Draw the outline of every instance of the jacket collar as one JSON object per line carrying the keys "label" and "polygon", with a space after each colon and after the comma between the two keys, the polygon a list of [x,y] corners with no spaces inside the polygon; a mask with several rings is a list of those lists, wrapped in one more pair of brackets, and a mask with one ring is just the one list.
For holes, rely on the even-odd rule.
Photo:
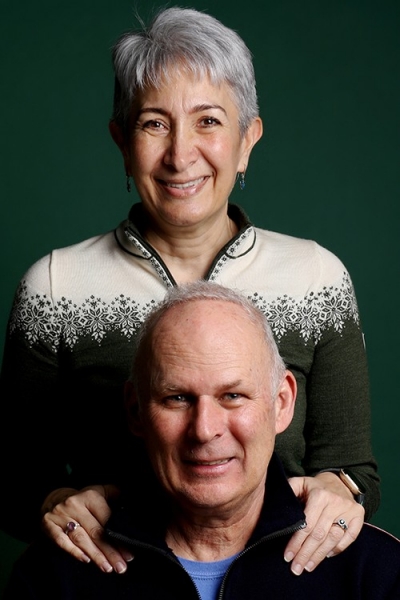
{"label": "jacket collar", "polygon": [[[115,540],[123,543],[156,547],[166,552],[170,552],[164,540],[169,514],[169,501],[167,496],[161,488],[147,463],[143,471],[143,479],[135,481],[135,491],[127,491],[119,505],[113,509],[112,515],[105,528],[106,534]],[[269,466],[267,475],[264,502],[258,523],[247,545],[247,547],[265,538],[274,537],[292,532],[305,526],[305,517],[303,509],[299,501],[294,494],[288,482],[279,459],[274,452]]]}

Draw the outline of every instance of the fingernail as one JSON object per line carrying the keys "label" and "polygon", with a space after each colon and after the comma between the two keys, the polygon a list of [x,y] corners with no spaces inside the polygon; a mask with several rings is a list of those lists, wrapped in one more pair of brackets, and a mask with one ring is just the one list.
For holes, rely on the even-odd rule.
{"label": "fingernail", "polygon": [[103,565],[102,563],[101,568],[104,572],[109,573],[113,571],[113,568],[110,563],[106,562],[103,562]]}
{"label": "fingernail", "polygon": [[291,552],[287,552],[284,556],[284,560],[289,563],[290,562],[292,561],[294,557],[294,553],[290,551]]}
{"label": "fingernail", "polygon": [[81,558],[82,556],[82,561],[86,563],[90,563],[91,561],[90,557],[83,553],[82,552]]}
{"label": "fingernail", "polygon": [[334,556],[335,555],[333,551],[332,551],[327,554],[327,558],[330,558]]}
{"label": "fingernail", "polygon": [[134,559],[134,555],[128,552],[129,553],[125,552],[124,551],[123,556],[126,562],[130,562]]}
{"label": "fingernail", "polygon": [[296,575],[301,575],[301,574],[303,571],[303,569],[301,565],[300,564],[296,564],[292,566],[292,572]]}
{"label": "fingernail", "polygon": [[310,561],[306,564],[305,569],[307,572],[311,572],[315,567],[315,563],[311,561]]}
{"label": "fingernail", "polygon": [[126,565],[121,562],[117,562],[114,568],[115,570],[118,574],[122,574],[126,571],[127,567]]}

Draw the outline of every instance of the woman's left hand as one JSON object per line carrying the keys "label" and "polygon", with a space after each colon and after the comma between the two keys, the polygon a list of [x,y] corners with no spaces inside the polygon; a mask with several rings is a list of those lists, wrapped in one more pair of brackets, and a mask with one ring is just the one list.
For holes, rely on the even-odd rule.
{"label": "woman's left hand", "polygon": [[[309,572],[315,569],[322,560],[335,555],[346,549],[357,537],[363,525],[365,512],[364,508],[355,501],[350,491],[333,472],[324,472],[312,477],[298,477],[290,478],[289,482],[296,496],[305,503],[304,511],[306,516],[307,526],[293,535],[285,550],[284,557],[286,561],[292,563],[291,569],[294,574],[299,575],[305,570]],[[345,520],[343,526],[336,524],[341,519]]]}

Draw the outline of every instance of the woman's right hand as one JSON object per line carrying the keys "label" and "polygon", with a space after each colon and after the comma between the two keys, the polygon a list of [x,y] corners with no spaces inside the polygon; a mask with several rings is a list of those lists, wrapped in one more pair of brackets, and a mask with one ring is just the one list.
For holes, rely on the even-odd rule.
{"label": "woman's right hand", "polygon": [[128,563],[134,556],[125,550],[119,550],[106,542],[103,537],[104,525],[112,513],[107,500],[117,498],[120,492],[116,486],[110,485],[96,485],[78,490],[71,488],[60,488],[48,495],[42,507],[42,528],[46,535],[61,548],[82,562],[88,562],[92,561],[104,572],[110,572],[125,573]]}

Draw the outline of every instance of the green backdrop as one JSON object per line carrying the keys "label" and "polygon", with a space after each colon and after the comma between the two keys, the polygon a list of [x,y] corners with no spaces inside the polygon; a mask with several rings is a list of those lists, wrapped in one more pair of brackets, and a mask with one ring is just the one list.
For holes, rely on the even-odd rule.
{"label": "green backdrop", "polygon": [[[399,239],[398,217],[400,158],[399,136],[400,112],[400,3],[396,0],[253,0],[239,4],[226,0],[195,0],[181,5],[207,10],[240,32],[253,51],[265,134],[255,150],[247,172],[245,191],[234,195],[258,226],[316,240],[337,254],[347,266],[355,284],[368,351],[372,390],[373,442],[382,480],[382,505],[373,521],[400,537],[400,523],[398,515],[400,442],[399,437],[400,403],[396,374],[400,360],[398,340],[400,331],[398,315]],[[118,35],[135,24],[131,0],[32,1],[2,2],[0,7],[1,81],[1,198],[0,207],[2,291],[0,299],[0,337],[2,341],[16,284],[30,264],[53,248],[67,245],[114,227],[124,217],[134,198],[126,193],[122,160],[107,131],[113,92],[110,47]],[[3,587],[12,562],[24,545],[0,533],[0,583]],[[143,16],[162,2],[139,0],[135,3]],[[15,448],[10,438],[10,452],[29,452],[29,448]],[[11,488],[0,492],[12,494]]]}

